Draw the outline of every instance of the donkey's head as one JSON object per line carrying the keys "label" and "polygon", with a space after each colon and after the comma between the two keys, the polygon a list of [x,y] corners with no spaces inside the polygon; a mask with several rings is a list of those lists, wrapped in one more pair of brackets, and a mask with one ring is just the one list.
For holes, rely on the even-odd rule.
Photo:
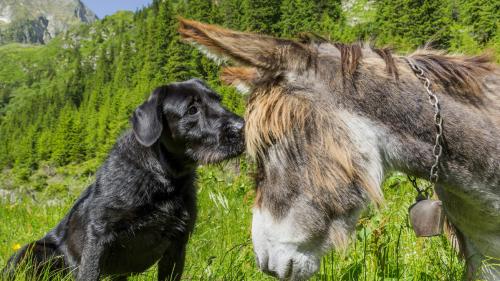
{"label": "donkey's head", "polygon": [[299,280],[308,278],[319,269],[320,259],[325,252],[345,245],[354,227],[360,211],[370,200],[381,201],[380,181],[381,173],[379,149],[371,145],[370,139],[376,138],[369,127],[343,105],[345,96],[336,94],[344,91],[351,79],[361,52],[359,48],[321,43],[301,42],[248,33],[237,32],[188,20],[181,20],[180,32],[184,39],[197,45],[212,55],[223,60],[231,60],[241,66],[224,68],[221,78],[226,82],[249,90],[250,94],[247,108],[245,134],[248,154],[255,159],[258,167],[257,196],[253,213],[252,235],[258,265],[264,271],[283,279]]}

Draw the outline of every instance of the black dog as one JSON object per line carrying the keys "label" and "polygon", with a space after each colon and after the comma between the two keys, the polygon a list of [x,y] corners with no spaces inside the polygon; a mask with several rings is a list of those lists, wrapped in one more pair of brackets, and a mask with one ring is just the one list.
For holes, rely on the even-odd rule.
{"label": "black dog", "polygon": [[45,270],[72,271],[78,280],[98,280],[101,276],[110,275],[116,280],[125,280],[129,275],[142,272],[158,261],[158,280],[179,279],[183,271],[186,244],[194,225],[196,215],[195,172],[197,164],[216,162],[239,155],[244,149],[243,132],[244,120],[220,106],[221,98],[200,81],[194,79],[185,82],[172,84],[156,89],[145,103],[137,108],[131,120],[134,129],[120,138],[96,176],[96,181],[84,191],[73,207],[60,223],[43,238],[25,246],[11,257],[3,273],[12,277],[15,269],[23,260],[30,259],[35,266],[35,274]]}

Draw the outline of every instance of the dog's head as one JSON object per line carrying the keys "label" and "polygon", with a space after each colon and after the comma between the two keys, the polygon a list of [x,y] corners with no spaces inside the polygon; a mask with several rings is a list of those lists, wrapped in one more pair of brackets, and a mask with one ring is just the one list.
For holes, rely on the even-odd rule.
{"label": "dog's head", "polygon": [[244,150],[244,139],[243,134],[244,120],[240,117],[224,108],[221,104],[221,97],[198,79],[192,79],[184,82],[175,83],[160,87],[154,90],[149,99],[136,109],[131,120],[135,137],[142,146],[149,147],[156,143],[162,144],[170,154],[181,155],[194,162],[201,163],[214,163],[241,154]]}

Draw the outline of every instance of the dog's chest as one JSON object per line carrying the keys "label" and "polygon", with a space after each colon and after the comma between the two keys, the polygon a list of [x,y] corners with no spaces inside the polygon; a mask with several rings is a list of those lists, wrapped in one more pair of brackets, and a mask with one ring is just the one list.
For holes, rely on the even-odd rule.
{"label": "dog's chest", "polygon": [[170,245],[174,242],[166,238],[164,233],[158,230],[158,228],[143,227],[132,233],[124,234],[119,235],[109,246],[103,253],[103,273],[108,274],[117,274],[129,272],[141,272],[152,266],[155,262],[161,258]]}
{"label": "dog's chest", "polygon": [[155,233],[155,238],[159,240],[168,239],[176,239],[177,237],[187,235],[192,229],[196,214],[195,200],[191,193],[186,192],[178,194],[171,195],[164,199],[157,200],[138,207],[133,212],[129,232],[135,233],[135,237],[146,229],[148,233]]}
{"label": "dog's chest", "polygon": [[105,270],[108,274],[112,274],[124,272],[142,272],[148,268],[161,258],[170,246],[185,243],[189,234],[192,230],[195,218],[195,202],[181,198],[174,198],[177,200],[167,200],[158,202],[137,208],[133,213],[129,214],[130,218],[126,228],[123,228],[117,233],[106,254]]}

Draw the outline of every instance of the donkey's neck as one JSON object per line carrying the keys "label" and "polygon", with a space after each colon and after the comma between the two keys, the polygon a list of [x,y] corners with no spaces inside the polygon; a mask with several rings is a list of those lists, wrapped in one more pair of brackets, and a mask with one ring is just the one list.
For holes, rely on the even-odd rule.
{"label": "donkey's neck", "polygon": [[[366,92],[358,92],[359,96],[350,99],[354,102],[349,109],[349,116],[345,120],[346,124],[351,127],[351,131],[360,130],[359,135],[369,137],[370,146],[378,149],[380,163],[383,171],[397,170],[424,178],[428,178],[431,166],[434,162],[433,150],[436,134],[433,115],[433,107],[429,102],[424,88],[420,81],[411,79],[406,81],[384,83],[378,84],[378,91],[373,91],[373,85],[359,85],[358,89],[366,89]],[[461,102],[446,94],[436,93],[440,99],[444,121],[444,147],[439,170],[441,182],[454,186],[475,185],[485,185],[491,187],[500,186],[500,125],[497,119],[487,114],[485,110],[478,109],[472,105]]]}
{"label": "donkey's neck", "polygon": [[[442,202],[448,219],[463,236],[461,243],[472,273],[476,270],[483,257],[500,257],[500,227],[497,223],[500,219],[500,126],[498,111],[499,105],[498,92],[499,88],[497,84],[484,87],[490,91],[484,94],[494,98],[479,108],[457,100],[447,93],[436,93],[441,103],[442,114],[444,121],[444,148],[439,167],[439,181],[435,191]],[[370,81],[373,85],[358,85],[357,89],[367,91],[357,93],[361,96],[345,102],[348,114],[344,121],[348,126],[351,133],[367,137],[365,147],[377,147],[371,154],[364,152],[365,158],[377,163],[382,174],[392,170],[397,170],[428,179],[431,166],[434,162],[433,149],[436,134],[433,116],[433,108],[429,102],[423,85],[417,80],[406,77],[395,83],[388,79],[384,81]],[[496,266],[481,276],[488,280],[498,280],[500,269]],[[365,165],[368,172],[377,170],[377,165]],[[490,264],[496,264],[496,260],[492,260]]]}

